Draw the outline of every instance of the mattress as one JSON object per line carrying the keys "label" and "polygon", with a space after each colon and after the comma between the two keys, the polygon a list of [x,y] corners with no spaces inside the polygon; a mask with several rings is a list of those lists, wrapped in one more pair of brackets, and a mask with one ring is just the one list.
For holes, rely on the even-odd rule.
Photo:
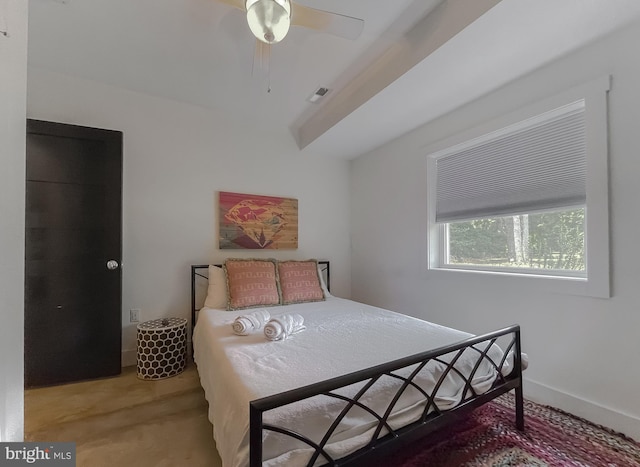
{"label": "mattress", "polygon": [[[379,308],[335,297],[327,297],[326,301],[267,308],[272,316],[287,313],[298,313],[304,317],[306,329],[282,341],[268,341],[261,332],[242,337],[233,334],[231,324],[239,313],[203,308],[199,313],[193,336],[194,357],[209,406],[209,418],[214,428],[214,436],[224,467],[244,467],[248,465],[249,447],[249,401],[314,383],[404,357],[455,343],[473,335]],[[264,414],[264,422],[292,429],[318,441],[346,403],[326,396],[316,396]],[[358,407],[352,409],[327,444],[326,450],[336,458],[348,455],[369,441],[377,423],[369,413]],[[265,432],[263,439],[264,466],[289,466],[306,465],[311,452],[301,442],[276,433]],[[424,399],[417,390],[409,387],[396,405],[388,421],[393,430],[418,419],[425,407]],[[383,376],[360,400],[381,416],[400,384],[399,379]],[[439,389],[435,400],[440,410],[446,410],[457,405],[464,395],[464,380],[451,371]],[[472,386],[476,394],[485,392],[491,387],[496,376],[496,369],[484,359],[474,375]],[[431,390],[446,367],[445,363],[431,361],[420,373],[416,380],[427,392]],[[470,374],[480,354],[473,350],[465,350],[454,367],[466,376]],[[494,344],[487,353],[497,365],[503,352]],[[360,384],[335,391],[351,397],[359,390]],[[508,364],[502,369],[505,374],[509,371]]]}

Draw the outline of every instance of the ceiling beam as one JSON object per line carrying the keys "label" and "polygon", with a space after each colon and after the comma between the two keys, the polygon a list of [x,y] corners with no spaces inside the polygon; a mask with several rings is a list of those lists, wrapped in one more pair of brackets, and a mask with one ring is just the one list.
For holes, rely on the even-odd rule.
{"label": "ceiling beam", "polygon": [[298,127],[293,132],[299,148],[303,149],[325,133],[334,126],[434,52],[502,0],[445,0],[437,6],[405,33],[400,40],[391,46],[345,86],[333,92],[329,100]]}

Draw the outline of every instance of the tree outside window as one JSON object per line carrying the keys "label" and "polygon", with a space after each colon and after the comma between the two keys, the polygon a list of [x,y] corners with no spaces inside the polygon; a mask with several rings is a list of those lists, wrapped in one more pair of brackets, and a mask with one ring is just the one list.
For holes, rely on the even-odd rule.
{"label": "tree outside window", "polygon": [[449,252],[448,265],[472,265],[485,267],[545,269],[552,270],[585,272],[585,208],[569,210],[517,215],[448,223]]}

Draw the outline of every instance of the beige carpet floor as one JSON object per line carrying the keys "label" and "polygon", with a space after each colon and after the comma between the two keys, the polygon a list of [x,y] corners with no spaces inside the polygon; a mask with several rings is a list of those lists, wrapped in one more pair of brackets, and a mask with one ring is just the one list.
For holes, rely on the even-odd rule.
{"label": "beige carpet floor", "polygon": [[25,390],[25,441],[76,442],[77,467],[174,467],[191,466],[221,467],[221,462],[215,447],[211,425],[207,418],[207,405],[194,363],[190,363],[185,372],[172,378],[156,381],[145,381],[137,379],[135,367],[128,367],[117,377],[69,384],[45,388]]}

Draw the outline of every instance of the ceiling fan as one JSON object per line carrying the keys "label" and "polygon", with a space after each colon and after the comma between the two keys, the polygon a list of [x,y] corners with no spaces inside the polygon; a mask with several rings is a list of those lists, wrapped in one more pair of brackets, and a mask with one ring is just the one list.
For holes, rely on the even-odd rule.
{"label": "ceiling fan", "polygon": [[352,40],[356,39],[362,31],[365,22],[361,19],[316,9],[286,0],[216,0],[219,2],[229,5],[246,12],[248,25],[256,38],[260,41],[267,44],[273,44],[281,41],[287,34],[291,25],[299,26],[335,35]]}

